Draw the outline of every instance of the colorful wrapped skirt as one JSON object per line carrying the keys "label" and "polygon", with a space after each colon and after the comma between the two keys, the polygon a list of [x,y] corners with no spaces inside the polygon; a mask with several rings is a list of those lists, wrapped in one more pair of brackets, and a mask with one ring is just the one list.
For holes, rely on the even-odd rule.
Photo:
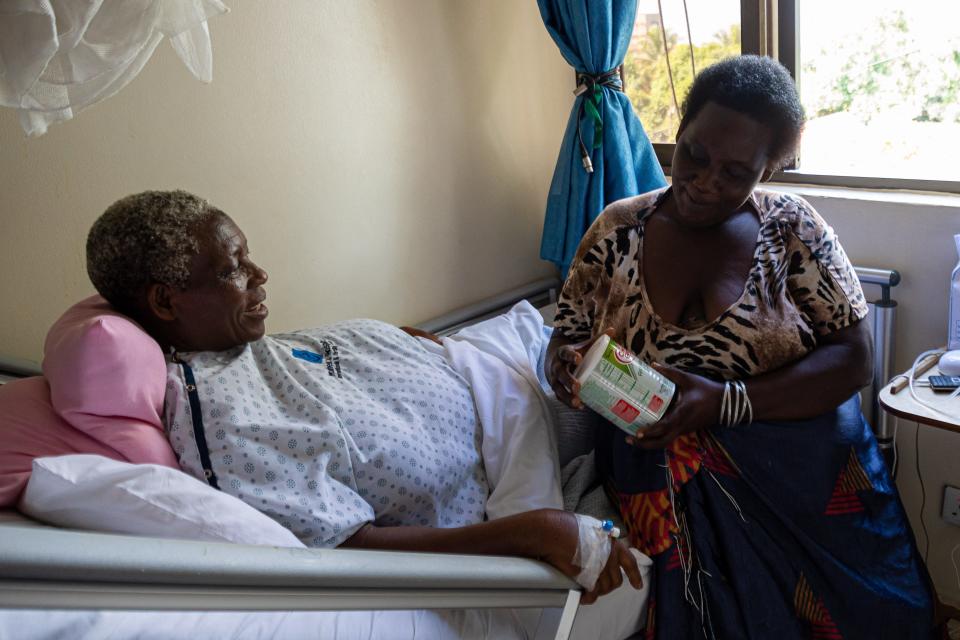
{"label": "colorful wrapped skirt", "polygon": [[933,634],[933,599],[929,579],[897,493],[870,429],[860,413],[859,396],[855,396],[833,411],[807,421],[758,423],[732,428],[717,428],[679,438],[666,450],[645,451],[625,444],[623,432],[608,424],[597,433],[597,462],[608,491],[623,516],[632,544],[655,560],[655,571],[646,637],[659,639],[742,638],[787,640],[793,638],[896,639],[931,638]]}

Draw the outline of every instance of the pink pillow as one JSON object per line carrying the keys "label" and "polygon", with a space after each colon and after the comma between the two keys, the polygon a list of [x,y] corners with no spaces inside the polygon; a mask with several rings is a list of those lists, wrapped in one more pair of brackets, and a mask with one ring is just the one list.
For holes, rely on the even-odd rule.
{"label": "pink pillow", "polygon": [[118,452],[124,460],[135,463],[155,463],[178,468],[176,457],[165,436],[161,420],[165,391],[166,363],[159,345],[135,322],[115,310],[101,296],[92,296],[69,308],[48,332],[44,348],[43,372],[50,386],[50,400],[55,412],[68,423],[94,440]]}
{"label": "pink pillow", "polygon": [[117,451],[97,441],[68,424],[55,413],[50,402],[50,391],[46,380],[42,377],[31,377],[0,385],[0,507],[13,507],[29,481],[33,458],[77,453],[95,453],[120,461],[124,459]]}

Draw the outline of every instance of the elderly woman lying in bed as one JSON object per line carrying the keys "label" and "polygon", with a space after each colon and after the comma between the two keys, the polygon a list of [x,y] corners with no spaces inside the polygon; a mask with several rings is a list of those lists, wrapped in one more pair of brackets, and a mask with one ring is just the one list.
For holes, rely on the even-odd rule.
{"label": "elderly woman lying in bed", "polygon": [[[586,539],[596,533],[579,527],[577,516],[558,509],[504,510],[503,517],[487,520],[488,484],[481,452],[482,427],[478,422],[472,386],[450,364],[434,335],[369,320],[346,321],[319,329],[265,337],[267,273],[252,261],[244,234],[227,215],[196,196],[178,191],[140,193],[115,202],[93,225],[87,241],[88,272],[96,290],[115,307],[137,321],[169,355],[164,418],[168,436],[184,470],[237,497],[282,523],[309,546],[512,555],[543,559],[571,577],[581,575]],[[583,598],[586,603],[622,584],[622,570],[636,589],[642,584],[636,559],[615,539],[591,575],[578,578],[593,589]]]}

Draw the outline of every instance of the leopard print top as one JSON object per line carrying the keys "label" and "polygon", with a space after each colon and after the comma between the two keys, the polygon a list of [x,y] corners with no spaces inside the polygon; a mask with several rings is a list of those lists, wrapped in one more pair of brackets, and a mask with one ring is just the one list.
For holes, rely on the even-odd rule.
{"label": "leopard print top", "polygon": [[642,266],[644,224],[670,191],[669,187],[612,204],[598,217],[583,238],[559,298],[555,326],[565,337],[581,341],[613,326],[616,340],[648,362],[659,362],[717,379],[741,379],[773,370],[800,359],[816,347],[817,338],[853,324],[866,315],[867,306],[855,272],[831,228],[807,202],[795,196],[757,189],[748,201],[759,215],[760,229],[749,275],[741,297],[712,321],[692,330],[669,324],[657,316],[646,295]]}

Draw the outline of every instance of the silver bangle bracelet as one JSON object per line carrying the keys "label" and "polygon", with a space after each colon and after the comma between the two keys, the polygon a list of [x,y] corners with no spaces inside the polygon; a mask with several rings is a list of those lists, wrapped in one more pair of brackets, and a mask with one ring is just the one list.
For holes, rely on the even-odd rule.
{"label": "silver bangle bracelet", "polygon": [[753,410],[744,382],[739,380],[725,381],[719,420],[721,425],[729,427],[745,423],[750,425],[753,420]]}

